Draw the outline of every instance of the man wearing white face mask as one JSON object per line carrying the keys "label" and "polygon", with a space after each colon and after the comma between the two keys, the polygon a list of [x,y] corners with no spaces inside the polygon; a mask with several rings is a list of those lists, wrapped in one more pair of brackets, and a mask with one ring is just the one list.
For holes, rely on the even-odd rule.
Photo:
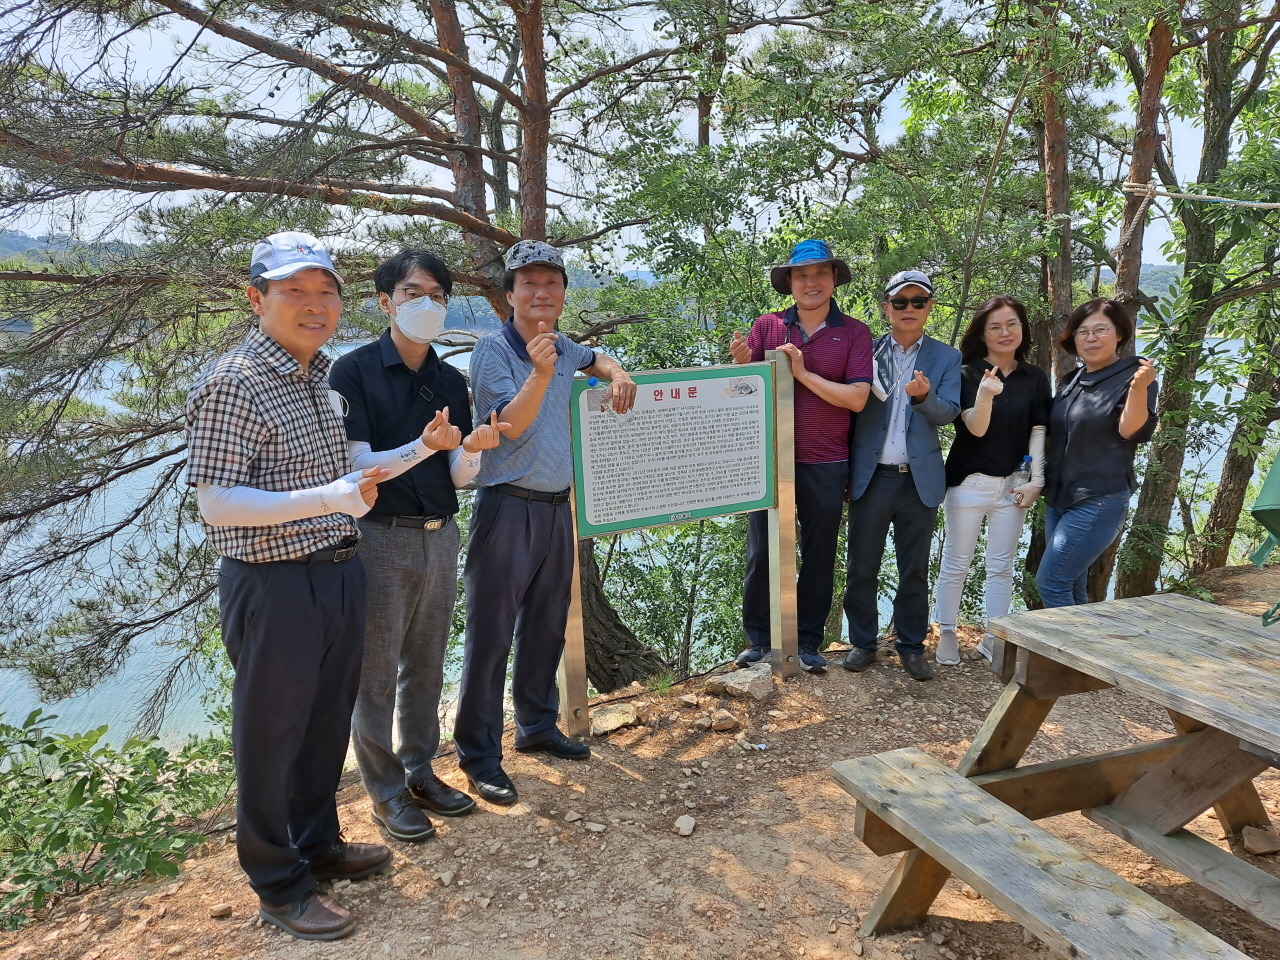
{"label": "man wearing white face mask", "polygon": [[[427,251],[406,250],[382,264],[374,274],[380,307],[392,321],[378,341],[358,348],[333,364],[329,385],[341,396],[352,465],[386,467],[392,476],[381,484],[377,508],[361,518],[362,550],[369,582],[368,616],[361,684],[352,721],[353,746],[375,820],[394,839],[425,841],[435,830],[426,813],[456,817],[471,812],[476,801],[435,777],[431,765],[440,740],[438,709],[443,680],[443,665],[456,594],[459,533],[453,518],[459,508],[456,489],[467,484],[480,468],[481,451],[497,446],[501,424],[495,416],[473,432],[467,386],[460,372],[437,357],[430,343],[444,331],[452,277],[444,263]],[[392,714],[399,719],[399,748],[392,746]]]}

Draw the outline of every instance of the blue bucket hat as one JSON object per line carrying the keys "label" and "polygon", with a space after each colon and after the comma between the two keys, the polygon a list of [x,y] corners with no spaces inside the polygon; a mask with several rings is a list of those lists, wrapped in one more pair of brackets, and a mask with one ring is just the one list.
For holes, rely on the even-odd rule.
{"label": "blue bucket hat", "polygon": [[791,294],[790,272],[793,267],[817,263],[834,263],[837,287],[849,282],[851,278],[851,272],[846,262],[835,257],[826,242],[818,239],[806,239],[796,244],[787,263],[770,267],[770,281],[776,291],[784,295]]}

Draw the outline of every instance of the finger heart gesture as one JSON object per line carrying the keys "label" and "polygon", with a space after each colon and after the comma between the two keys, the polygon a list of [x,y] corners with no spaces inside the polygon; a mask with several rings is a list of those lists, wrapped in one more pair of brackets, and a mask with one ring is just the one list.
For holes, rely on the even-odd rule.
{"label": "finger heart gesture", "polygon": [[449,422],[449,414],[448,407],[446,406],[437,412],[432,420],[424,429],[422,435],[422,442],[431,450],[448,450],[455,449],[461,441],[461,433],[459,428]]}
{"label": "finger heart gesture", "polygon": [[489,423],[483,423],[467,436],[463,443],[464,450],[469,453],[476,453],[483,450],[496,448],[500,442],[502,432],[511,429],[511,424],[506,422],[499,422],[496,410],[491,413]]}

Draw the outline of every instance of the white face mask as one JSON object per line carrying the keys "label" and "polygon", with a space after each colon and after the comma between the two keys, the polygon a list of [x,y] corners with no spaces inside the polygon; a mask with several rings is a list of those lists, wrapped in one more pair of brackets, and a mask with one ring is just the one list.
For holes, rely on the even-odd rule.
{"label": "white face mask", "polygon": [[447,307],[436,303],[428,297],[421,297],[398,305],[393,316],[402,334],[414,342],[424,344],[430,343],[444,332],[447,312]]}

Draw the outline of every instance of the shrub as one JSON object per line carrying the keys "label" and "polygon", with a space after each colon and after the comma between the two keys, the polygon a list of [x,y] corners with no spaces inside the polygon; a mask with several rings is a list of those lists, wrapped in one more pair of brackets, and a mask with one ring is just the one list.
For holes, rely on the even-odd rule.
{"label": "shrub", "polygon": [[194,817],[224,802],[233,784],[233,766],[225,736],[193,737],[185,748],[172,754],[153,737],[131,738],[118,748],[105,743],[106,726],[81,734],[58,734],[45,729],[52,719],[36,709],[19,727],[0,723],[0,877],[6,881],[0,903],[0,926],[8,930],[21,926],[52,897],[76,892],[93,885],[118,883],[149,875],[175,875],[189,848],[205,840]]}

